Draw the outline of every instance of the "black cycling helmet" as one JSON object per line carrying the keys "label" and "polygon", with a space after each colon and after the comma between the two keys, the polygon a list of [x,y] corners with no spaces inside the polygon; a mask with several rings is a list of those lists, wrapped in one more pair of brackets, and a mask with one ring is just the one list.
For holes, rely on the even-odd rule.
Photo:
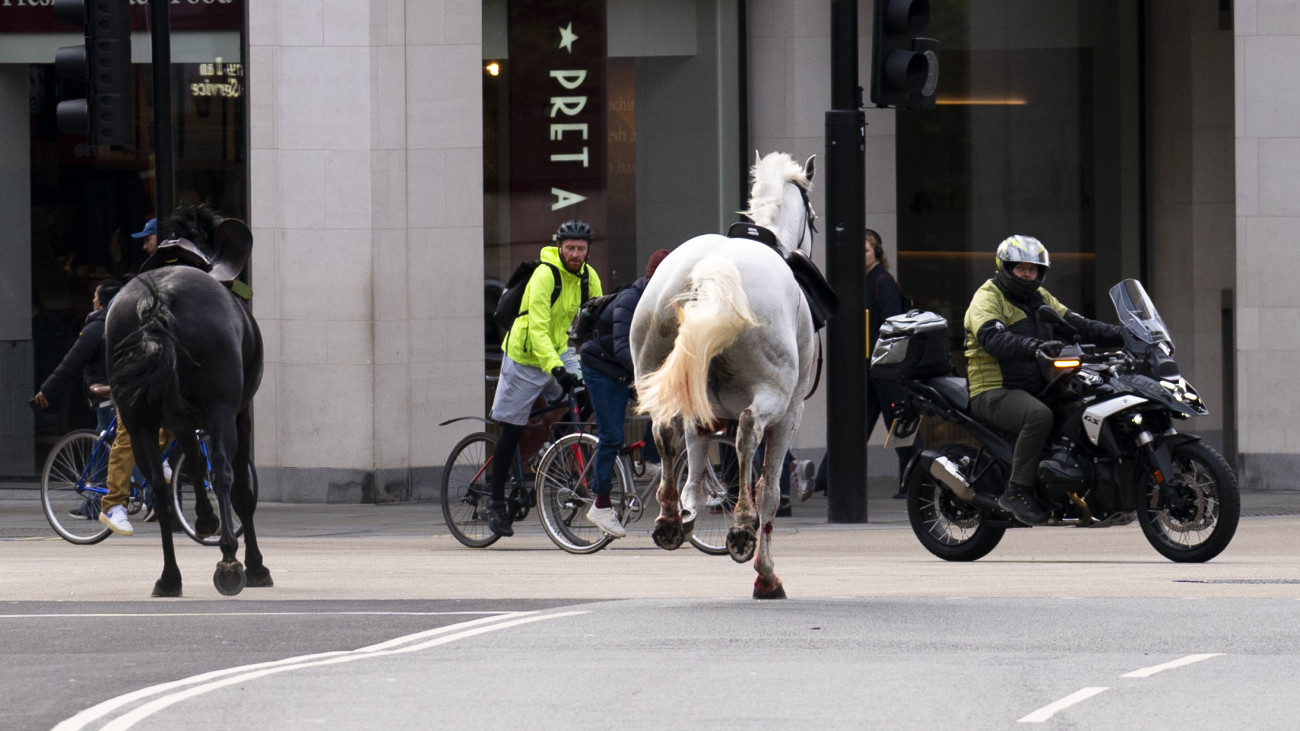
{"label": "black cycling helmet", "polygon": [[579,219],[572,219],[562,224],[558,229],[554,237],[554,242],[558,244],[567,239],[583,239],[590,245],[593,239],[593,234],[591,226],[585,222]]}
{"label": "black cycling helmet", "polygon": [[[1021,235],[1014,235],[1002,241],[997,248],[995,256],[996,268],[995,279],[1007,292],[1023,298],[1034,294],[1044,283],[1050,263],[1049,253],[1039,240],[1033,237]],[[1018,263],[1032,263],[1038,265],[1038,274],[1034,280],[1023,280],[1012,272]]]}

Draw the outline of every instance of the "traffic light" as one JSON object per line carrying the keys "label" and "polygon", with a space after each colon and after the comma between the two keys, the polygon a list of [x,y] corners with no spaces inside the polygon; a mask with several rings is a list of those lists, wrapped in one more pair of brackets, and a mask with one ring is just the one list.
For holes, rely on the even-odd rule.
{"label": "traffic light", "polygon": [[85,28],[84,45],[60,47],[55,54],[56,71],[65,78],[85,81],[87,97],[60,101],[56,113],[58,128],[69,133],[87,135],[93,145],[123,145],[133,141],[134,130],[130,38],[130,4],[124,0],[53,0],[53,14],[60,22]]}
{"label": "traffic light", "polygon": [[936,39],[918,37],[928,24],[930,12],[930,0],[875,0],[874,19],[871,100],[876,106],[918,109],[934,108],[938,76],[938,59],[939,43]]}

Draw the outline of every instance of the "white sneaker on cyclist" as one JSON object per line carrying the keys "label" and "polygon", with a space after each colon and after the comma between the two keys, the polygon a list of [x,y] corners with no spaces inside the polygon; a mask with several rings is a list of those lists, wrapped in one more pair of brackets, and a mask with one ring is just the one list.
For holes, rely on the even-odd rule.
{"label": "white sneaker on cyclist", "polygon": [[100,513],[99,519],[101,523],[109,527],[113,532],[126,536],[133,536],[134,532],[133,528],[127,516],[125,508],[121,506],[114,506],[106,511]]}
{"label": "white sneaker on cyclist", "polygon": [[169,464],[167,460],[163,460],[162,467],[165,482],[170,483],[172,479],[173,473],[171,465]]}
{"label": "white sneaker on cyclist", "polygon": [[791,500],[805,501],[812,496],[815,486],[816,465],[810,460],[795,460],[790,478],[790,496]]}
{"label": "white sneaker on cyclist", "polygon": [[643,475],[639,479],[640,482],[651,484],[657,484],[661,475],[661,464],[650,462],[645,464]]}
{"label": "white sneaker on cyclist", "polygon": [[616,538],[621,538],[627,535],[625,528],[620,523],[613,507],[598,508],[593,505],[586,514],[586,519],[606,533]]}

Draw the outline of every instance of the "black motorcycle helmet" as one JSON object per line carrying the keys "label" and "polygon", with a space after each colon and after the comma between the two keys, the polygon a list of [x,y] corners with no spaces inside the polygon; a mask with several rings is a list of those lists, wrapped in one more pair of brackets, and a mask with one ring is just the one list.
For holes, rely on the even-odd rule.
{"label": "black motorcycle helmet", "polygon": [[571,219],[560,226],[554,236],[554,241],[557,245],[563,241],[569,239],[583,239],[590,245],[593,239],[593,234],[591,226],[585,222],[579,219]]}
{"label": "black motorcycle helmet", "polygon": [[[1021,235],[1014,235],[1002,241],[997,248],[995,256],[996,269],[995,280],[1007,292],[1021,298],[1026,298],[1036,293],[1039,288],[1043,286],[1050,263],[1049,253],[1039,240],[1033,237]],[[1038,266],[1038,274],[1034,280],[1025,280],[1018,277],[1012,272],[1018,263],[1032,263]]]}

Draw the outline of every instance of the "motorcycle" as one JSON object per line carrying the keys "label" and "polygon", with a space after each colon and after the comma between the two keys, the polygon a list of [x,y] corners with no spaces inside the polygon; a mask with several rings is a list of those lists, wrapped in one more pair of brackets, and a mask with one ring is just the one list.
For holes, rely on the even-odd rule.
{"label": "motorcycle", "polygon": [[[1199,394],[1182,376],[1173,357],[1173,340],[1140,282],[1127,278],[1109,290],[1123,329],[1124,347],[1106,351],[1080,342],[1080,336],[1051,307],[1041,307],[1036,316],[1073,341],[1054,356],[1039,350],[1036,360],[1049,385],[1037,396],[1054,411],[1054,427],[1038,467],[1034,496],[1051,517],[1046,525],[1100,528],[1138,522],[1147,540],[1159,553],[1176,562],[1205,562],[1217,556],[1230,543],[1239,521],[1240,499],[1235,474],[1221,455],[1195,435],[1177,431],[1175,422],[1209,413]],[[1027,527],[998,506],[997,499],[1007,484],[1015,436],[983,422],[970,411],[966,379],[950,376],[946,321],[937,314],[915,310],[884,321],[871,361],[871,376],[901,383],[908,394],[891,426],[891,437],[913,435],[921,415],[935,416],[963,427],[976,444],[950,443],[919,453],[904,473],[909,521],[922,546],[941,559],[972,562],[994,550],[1008,528]]]}

